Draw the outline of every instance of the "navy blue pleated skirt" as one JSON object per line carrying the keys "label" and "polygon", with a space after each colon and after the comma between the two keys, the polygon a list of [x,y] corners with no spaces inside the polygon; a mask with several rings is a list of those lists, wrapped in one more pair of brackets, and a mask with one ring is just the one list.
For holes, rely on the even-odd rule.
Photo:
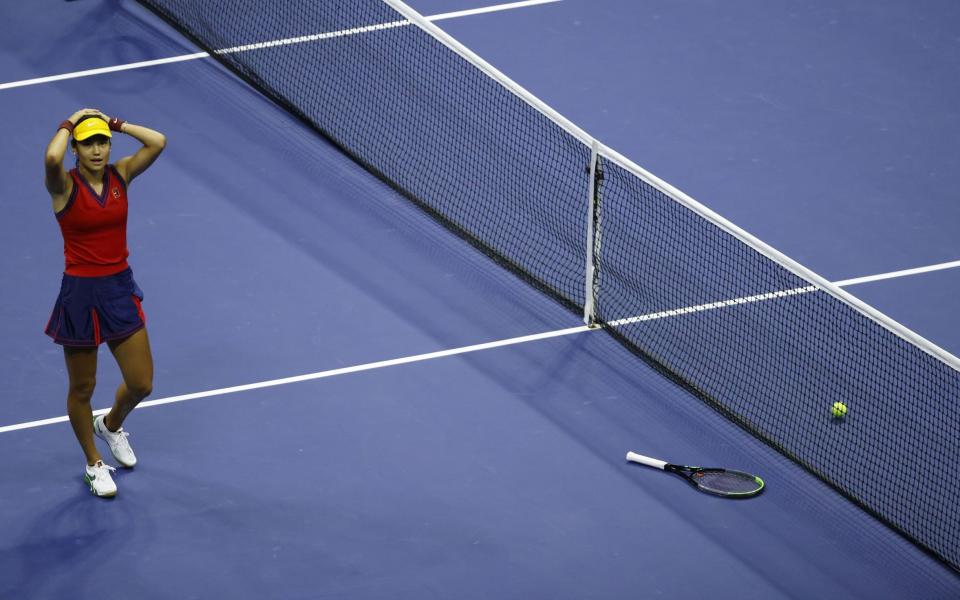
{"label": "navy blue pleated skirt", "polygon": [[143,294],[133,277],[132,270],[128,268],[114,275],[98,277],[81,277],[64,274],[60,291],[45,331],[58,344],[66,346],[95,347],[102,343],[127,337],[145,326],[145,318],[141,305]]}

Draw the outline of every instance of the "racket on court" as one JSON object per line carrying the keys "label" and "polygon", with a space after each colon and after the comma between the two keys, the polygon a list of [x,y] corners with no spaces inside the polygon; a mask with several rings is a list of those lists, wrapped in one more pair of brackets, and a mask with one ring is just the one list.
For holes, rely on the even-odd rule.
{"label": "racket on court", "polygon": [[760,477],[739,471],[720,468],[710,468],[676,465],[628,451],[626,457],[628,461],[641,464],[673,473],[683,478],[699,490],[706,493],[728,498],[745,498],[752,497],[760,493],[764,489],[765,483]]}

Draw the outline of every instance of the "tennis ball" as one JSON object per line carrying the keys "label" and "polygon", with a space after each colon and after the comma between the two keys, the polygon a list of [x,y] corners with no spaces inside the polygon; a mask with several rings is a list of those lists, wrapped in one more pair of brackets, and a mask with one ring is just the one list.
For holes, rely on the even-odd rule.
{"label": "tennis ball", "polygon": [[839,419],[844,417],[847,413],[847,406],[842,402],[837,401],[833,403],[831,410],[833,417]]}

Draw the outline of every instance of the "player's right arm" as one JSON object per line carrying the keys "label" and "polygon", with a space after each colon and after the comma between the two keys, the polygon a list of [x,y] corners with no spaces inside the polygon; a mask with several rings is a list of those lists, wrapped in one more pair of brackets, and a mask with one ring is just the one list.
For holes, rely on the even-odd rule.
{"label": "player's right arm", "polygon": [[65,207],[72,189],[72,181],[63,167],[63,161],[71,133],[70,128],[65,126],[68,121],[72,127],[83,115],[97,113],[92,109],[82,109],[74,114],[59,127],[47,147],[45,155],[45,186],[52,199],[54,211],[58,212]]}

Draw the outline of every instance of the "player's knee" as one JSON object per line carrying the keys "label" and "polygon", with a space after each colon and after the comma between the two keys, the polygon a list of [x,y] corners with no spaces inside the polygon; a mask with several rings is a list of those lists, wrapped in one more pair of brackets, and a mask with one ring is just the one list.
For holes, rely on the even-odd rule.
{"label": "player's knee", "polygon": [[142,380],[140,381],[135,381],[127,384],[127,387],[130,393],[139,400],[141,400],[149,396],[152,392],[152,382],[149,380]]}
{"label": "player's knee", "polygon": [[81,378],[71,379],[69,386],[69,393],[72,398],[79,401],[89,401],[92,397],[96,384],[96,377],[87,377]]}

